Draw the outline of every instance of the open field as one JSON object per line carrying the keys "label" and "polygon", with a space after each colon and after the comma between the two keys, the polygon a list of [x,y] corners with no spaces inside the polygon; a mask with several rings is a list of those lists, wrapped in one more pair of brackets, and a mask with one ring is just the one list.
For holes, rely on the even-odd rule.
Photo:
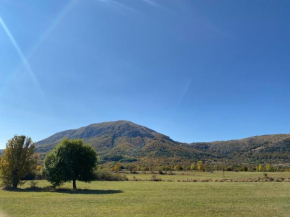
{"label": "open field", "polygon": [[[173,182],[143,182],[125,181],[123,182],[93,182],[88,184],[80,182],[77,183],[79,188],[88,190],[75,192],[69,191],[61,191],[55,192],[26,190],[24,189],[30,186],[28,181],[19,191],[0,191],[0,209],[10,216],[92,216],[248,216],[289,216],[290,210],[290,182],[231,183],[219,182],[209,182],[205,183],[197,182],[193,183]],[[255,173],[229,173],[233,176],[244,176],[256,175]],[[50,186],[46,181],[38,181],[38,186],[43,187]],[[289,173],[276,173],[277,176],[289,177]],[[204,173],[203,178],[208,178],[213,174],[209,173]],[[71,184],[69,183],[62,187],[71,188]],[[184,176],[180,174],[174,176],[179,177]]]}
{"label": "open field", "polygon": [[[160,178],[165,181],[170,180],[176,181],[180,180],[193,179],[212,179],[223,178],[223,172],[221,171],[207,172],[192,172],[184,171],[186,172],[178,171],[173,171],[174,175],[162,175],[156,174],[157,177]],[[264,177],[264,172],[231,172],[225,171],[224,173],[224,177],[228,179],[247,178],[251,178]],[[125,175],[131,180],[135,177],[139,179],[146,180],[150,179],[152,177],[152,173],[148,171],[147,171],[145,175],[144,172],[138,172],[138,174],[134,174],[126,173]],[[279,177],[290,178],[290,172],[266,172],[269,177]]]}

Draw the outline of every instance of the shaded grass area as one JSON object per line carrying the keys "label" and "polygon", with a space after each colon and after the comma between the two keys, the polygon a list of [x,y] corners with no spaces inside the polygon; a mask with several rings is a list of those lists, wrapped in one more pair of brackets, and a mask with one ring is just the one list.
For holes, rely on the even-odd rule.
{"label": "shaded grass area", "polygon": [[1,191],[16,192],[24,192],[28,193],[33,192],[48,192],[59,193],[78,194],[87,194],[85,195],[92,194],[110,194],[123,193],[123,191],[119,190],[94,190],[84,189],[74,190],[67,188],[62,188],[54,189],[50,187],[42,187],[44,188],[38,187],[34,187],[36,188],[28,188],[8,189],[4,189]]}
{"label": "shaded grass area", "polygon": [[[120,216],[228,216],[289,216],[290,210],[290,183],[194,183],[172,182],[103,182],[93,182],[89,184],[78,182],[78,186],[83,190],[76,192],[70,191],[71,183],[66,184],[62,189],[55,191],[41,191],[25,190],[29,183],[22,187],[23,189],[16,191],[0,191],[0,208],[10,216]],[[45,189],[50,185],[45,181],[38,181],[38,187]]]}

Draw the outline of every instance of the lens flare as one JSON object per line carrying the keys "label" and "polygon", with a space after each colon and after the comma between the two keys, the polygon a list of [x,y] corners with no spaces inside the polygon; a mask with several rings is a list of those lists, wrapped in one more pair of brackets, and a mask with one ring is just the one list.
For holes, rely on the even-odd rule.
{"label": "lens flare", "polygon": [[1,17],[0,18],[0,23],[2,26],[4,30],[8,36],[16,50],[20,57],[22,61],[30,75],[33,81],[37,86],[38,84],[38,83],[33,71],[32,70],[28,62],[23,54],[23,53],[17,43],[9,30],[7,26]]}
{"label": "lens flare", "polygon": [[30,50],[30,51],[27,56],[28,56],[29,59],[41,45],[52,31],[58,26],[61,21],[72,8],[74,6],[77,4],[79,0],[72,0],[67,4],[65,5],[61,11],[55,18],[51,25],[45,30],[39,38],[34,44]]}
{"label": "lens flare", "polygon": [[[12,43],[20,57],[23,63],[22,63],[26,68],[33,82],[36,86],[43,100],[45,101],[45,99],[43,91],[40,86],[34,73],[28,61],[31,57],[41,45],[52,31],[58,26],[60,22],[64,17],[79,0],[72,0],[67,4],[65,6],[54,20],[53,22],[44,32],[34,44],[30,49],[27,55],[25,56],[11,33],[9,29],[2,18],[0,16],[0,23],[2,27]],[[5,83],[7,84],[10,80],[11,81],[12,77],[15,72],[10,75],[10,76]],[[2,86],[2,91],[3,93],[4,86],[6,85]]]}
{"label": "lens flare", "polygon": [[11,33],[7,26],[1,17],[0,18],[0,23],[5,32],[9,38],[11,42],[16,50],[22,61],[28,73],[34,84],[38,89],[38,90],[44,100],[44,95],[42,90],[35,76],[35,74],[32,69],[30,65],[24,55],[18,44]]}

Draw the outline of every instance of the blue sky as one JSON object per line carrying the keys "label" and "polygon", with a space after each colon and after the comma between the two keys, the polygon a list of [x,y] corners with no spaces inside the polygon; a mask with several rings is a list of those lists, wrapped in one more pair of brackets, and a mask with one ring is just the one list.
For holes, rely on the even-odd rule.
{"label": "blue sky", "polygon": [[4,148],[5,144],[15,134],[23,134],[31,137],[36,142],[60,131],[81,127],[93,123],[118,120],[128,120],[143,125],[170,136],[174,140],[186,142],[236,139],[256,135],[283,133],[290,133],[290,2],[286,0],[276,1],[246,0],[242,1],[176,0],[42,0],[20,1],[0,0],[0,148]]}

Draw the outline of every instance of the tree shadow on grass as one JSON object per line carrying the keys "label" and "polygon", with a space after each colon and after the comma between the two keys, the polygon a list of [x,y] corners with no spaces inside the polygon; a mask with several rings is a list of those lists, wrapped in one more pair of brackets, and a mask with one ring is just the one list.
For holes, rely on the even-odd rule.
{"label": "tree shadow on grass", "polygon": [[55,189],[51,187],[40,188],[38,187],[33,187],[35,188],[30,188],[20,189],[22,188],[15,189],[11,188],[7,189],[2,189],[6,191],[17,192],[48,192],[57,193],[76,194],[83,194],[92,195],[94,194],[99,195],[112,194],[123,193],[123,191],[119,190],[100,190],[82,189],[74,190],[66,188],[61,188]]}
{"label": "tree shadow on grass", "polygon": [[60,193],[77,194],[101,194],[99,195],[108,194],[112,194],[123,193],[123,191],[119,190],[97,190],[81,189],[77,190],[65,189],[59,189],[54,192]]}

